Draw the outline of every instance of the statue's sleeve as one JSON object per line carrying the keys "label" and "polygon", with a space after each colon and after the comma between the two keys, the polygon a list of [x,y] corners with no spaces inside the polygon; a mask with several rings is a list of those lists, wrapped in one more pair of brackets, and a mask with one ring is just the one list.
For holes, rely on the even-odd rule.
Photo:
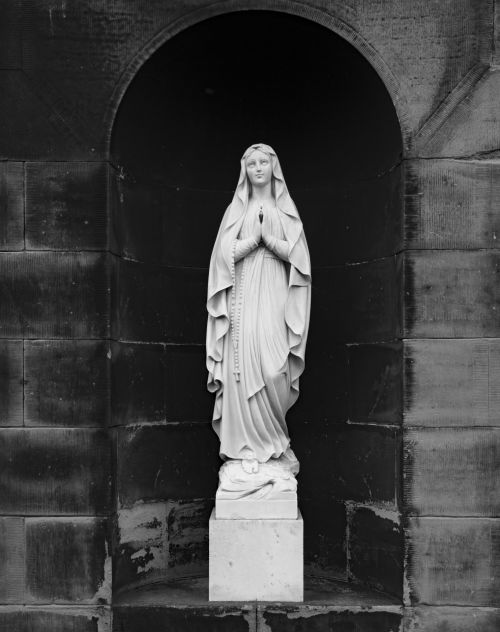
{"label": "statue's sleeve", "polygon": [[246,256],[258,246],[258,245],[254,238],[251,237],[246,239],[236,239],[234,247],[234,262],[237,262]]}
{"label": "statue's sleeve", "polygon": [[275,238],[276,237],[268,237],[266,241],[266,247],[270,250],[277,256],[283,260],[289,262],[290,247],[288,241]]}

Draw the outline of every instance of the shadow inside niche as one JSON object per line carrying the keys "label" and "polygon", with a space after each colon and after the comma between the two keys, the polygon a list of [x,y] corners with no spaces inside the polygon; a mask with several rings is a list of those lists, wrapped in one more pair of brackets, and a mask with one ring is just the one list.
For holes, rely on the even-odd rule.
{"label": "shadow inside niche", "polygon": [[[352,45],[325,28],[304,19],[270,11],[229,13],[188,28],[163,45],[142,67],[124,95],[113,129],[111,158],[114,169],[110,190],[111,248],[115,256],[116,299],[113,320],[113,396],[111,415],[117,455],[116,474],[117,512],[113,560],[115,595],[160,595],[162,590],[178,596],[185,590],[196,599],[204,599],[203,581],[173,585],[184,577],[206,573],[208,522],[217,483],[218,443],[210,425],[213,403],[206,394],[205,343],[207,267],[219,223],[237,182],[241,152],[253,142],[269,142],[278,153],[289,189],[303,219],[313,266],[312,315],[301,395],[288,417],[292,443],[300,459],[299,498],[306,519],[305,560],[325,584],[311,586],[308,599],[353,599],[357,604],[401,599],[403,553],[397,501],[401,494],[399,473],[401,408],[401,248],[402,180],[400,127],[388,92],[373,68]],[[348,571],[347,513],[356,529],[355,562]],[[382,506],[393,516],[387,523],[375,511]],[[363,583],[380,589],[380,593],[358,587]],[[349,576],[355,583],[335,583]]]}

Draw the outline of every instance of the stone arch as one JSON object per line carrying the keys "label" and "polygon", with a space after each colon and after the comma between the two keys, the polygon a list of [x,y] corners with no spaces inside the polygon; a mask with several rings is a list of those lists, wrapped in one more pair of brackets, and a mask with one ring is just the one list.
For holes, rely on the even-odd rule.
{"label": "stone arch", "polygon": [[[146,544],[140,538],[118,542],[115,589],[126,590],[151,580],[169,580],[185,572],[202,572],[203,538],[218,468],[217,442],[209,423],[213,403],[205,393],[204,339],[207,262],[220,217],[234,182],[196,190],[188,180],[167,177],[180,171],[166,169],[160,145],[166,145],[178,163],[175,145],[162,141],[162,128],[147,119],[141,107],[168,92],[168,99],[155,105],[156,120],[175,126],[180,122],[164,116],[167,101],[185,103],[185,93],[176,91],[192,68],[184,57],[185,44],[180,48],[182,61],[181,81],[161,91],[155,57],[169,55],[176,41],[189,37],[205,52],[197,37],[189,34],[210,21],[193,19],[193,28],[170,27],[170,36],[146,47],[135,82],[123,79],[120,105],[113,128],[112,156],[126,157],[112,179],[111,207],[117,286],[112,378],[118,403],[113,422],[117,445],[117,482],[120,532],[131,533],[143,510],[151,512],[151,524],[170,522],[181,526],[187,511],[197,523],[200,540],[189,543],[194,555],[181,549],[166,569],[162,552],[149,552],[136,568]],[[302,394],[287,420],[294,426],[293,442],[304,468],[300,480],[302,509],[309,525],[306,529],[306,561],[313,570],[336,576],[344,553],[338,543],[345,535],[346,521],[364,521],[366,508],[353,503],[391,505],[397,513],[401,401],[401,229],[402,201],[401,130],[392,99],[376,71],[347,39],[306,19],[296,20],[306,24],[307,33],[323,31],[326,41],[336,40],[334,51],[349,49],[348,67],[360,88],[349,95],[341,110],[344,114],[356,99],[362,104],[361,114],[372,111],[376,100],[387,115],[387,130],[394,141],[381,151],[381,163],[365,148],[376,146],[381,137],[358,134],[356,149],[365,151],[362,168],[358,152],[348,168],[352,181],[331,185],[332,164],[322,171],[322,187],[291,191],[300,209],[307,209],[306,232],[313,257],[313,324],[308,341],[308,367],[301,384]],[[402,556],[398,566],[371,582],[400,597],[402,591]],[[331,128],[347,127],[342,143],[352,142],[351,125],[359,128],[359,118],[347,120],[341,116]],[[130,379],[145,384],[139,404],[127,391]],[[137,120],[148,120],[145,144],[140,140],[145,128],[130,142],[128,132],[137,127]],[[305,16],[274,11],[274,18],[266,11],[266,20],[292,21]],[[377,91],[366,104],[360,96],[372,84],[368,75],[376,80]],[[237,18],[237,9],[213,14],[213,22]],[[370,514],[371,529],[384,531],[386,524]],[[335,235],[332,252],[323,249],[324,235]],[[397,521],[393,530],[397,548],[402,538]],[[198,135],[191,131],[191,150],[198,145]],[[182,110],[181,123],[194,120]],[[310,151],[312,141],[308,138],[303,147]],[[343,579],[352,572],[342,566]],[[353,72],[363,66],[366,75]],[[314,399],[316,389],[325,396]],[[332,511],[323,512],[325,501]]]}
{"label": "stone arch", "polygon": [[292,0],[274,0],[270,2],[266,0],[221,0],[220,2],[190,10],[165,26],[136,53],[116,83],[108,103],[104,119],[106,132],[105,145],[105,153],[109,156],[111,137],[115,117],[121,102],[130,84],[144,63],[167,41],[187,28],[207,19],[229,13],[247,10],[265,10],[285,13],[310,20],[332,31],[354,46],[373,67],[385,85],[395,107],[399,121],[403,140],[403,148],[405,153],[410,149],[411,131],[408,119],[408,105],[399,79],[391,70],[383,58],[371,44],[351,25],[336,15],[334,5],[329,12]]}

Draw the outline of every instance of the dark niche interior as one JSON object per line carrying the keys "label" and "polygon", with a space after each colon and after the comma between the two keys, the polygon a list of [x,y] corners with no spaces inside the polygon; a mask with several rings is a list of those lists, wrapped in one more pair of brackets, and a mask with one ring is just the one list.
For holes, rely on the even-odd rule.
{"label": "dark niche interior", "polygon": [[305,521],[305,560],[307,576],[375,590],[398,600],[402,595],[403,546],[400,519],[401,326],[400,313],[402,181],[400,128],[391,98],[376,71],[352,45],[326,28],[304,19],[267,10],[230,13],[198,23],[167,41],[140,69],[124,96],[114,122],[111,147],[111,249],[115,257],[116,301],[112,326],[114,340],[112,414],[116,453],[117,534],[113,553],[115,594],[152,583],[207,576],[208,520],[217,483],[218,444],[210,424],[213,400],[206,392],[205,341],[207,268],[217,229],[237,183],[241,154],[254,141],[272,144],[280,159],[287,184],[301,214],[313,264],[313,302],[306,362],[299,401],[288,415],[292,444],[300,460],[299,502]]}

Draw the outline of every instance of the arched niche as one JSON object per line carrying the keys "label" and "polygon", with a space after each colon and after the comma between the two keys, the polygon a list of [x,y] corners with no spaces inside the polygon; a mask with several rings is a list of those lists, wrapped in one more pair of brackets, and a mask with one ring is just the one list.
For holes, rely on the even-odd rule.
{"label": "arched niche", "polygon": [[[148,548],[140,539],[118,542],[115,551],[115,587],[120,590],[143,583],[206,572],[206,534],[203,530],[216,486],[217,441],[210,427],[212,401],[205,391],[204,339],[207,268],[218,225],[238,179],[240,155],[251,142],[267,142],[277,150],[290,191],[303,220],[313,263],[313,301],[310,334],[300,399],[288,416],[293,446],[301,460],[299,496],[306,523],[306,563],[309,573],[368,584],[399,597],[402,591],[400,538],[393,546],[394,565],[383,572],[347,569],[346,534],[365,505],[384,506],[398,513],[401,398],[400,267],[402,198],[401,187],[402,133],[391,97],[375,69],[350,43],[325,27],[303,18],[273,11],[247,11],[216,16],[189,27],[161,46],[143,65],[123,96],[113,127],[110,150],[113,173],[110,202],[117,294],[114,317],[113,414],[117,445],[118,526],[133,523],[137,502],[164,517],[165,524],[197,524],[195,538],[169,548],[168,532],[161,535],[164,551],[137,555]],[[132,379],[142,384],[140,397],[129,386]]]}

